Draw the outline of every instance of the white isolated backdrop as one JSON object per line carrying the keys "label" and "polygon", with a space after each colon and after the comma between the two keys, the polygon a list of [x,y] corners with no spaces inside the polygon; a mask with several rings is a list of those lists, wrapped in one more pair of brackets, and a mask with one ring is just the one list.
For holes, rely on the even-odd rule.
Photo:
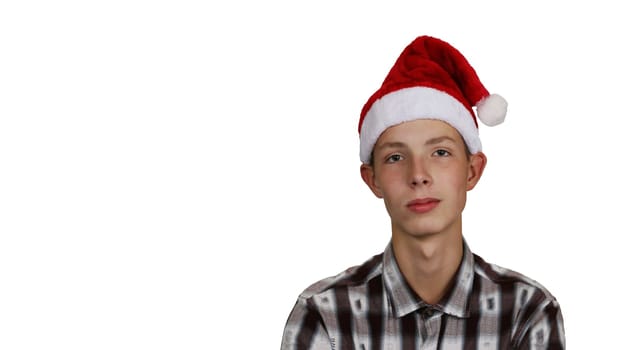
{"label": "white isolated backdrop", "polygon": [[0,349],[276,349],[280,344],[283,327],[298,294],[313,281],[335,274],[382,251],[391,237],[384,207],[359,180],[357,121],[361,106],[378,87],[402,49],[418,35],[429,34],[450,42],[465,54],[490,90],[501,94],[511,103],[505,124],[494,128],[481,127],[482,142],[490,160],[482,181],[470,195],[464,217],[464,233],[473,251],[494,263],[520,271],[544,284],[561,301],[569,349],[601,349],[617,343],[615,316],[622,311],[616,297],[620,288],[619,203],[622,192],[619,182],[619,83],[622,79],[617,7],[604,1],[555,3],[526,1],[510,4],[482,1],[458,2],[433,1],[337,2],[236,1],[226,2],[129,0],[100,2],[62,1],[11,1],[0,3]]}

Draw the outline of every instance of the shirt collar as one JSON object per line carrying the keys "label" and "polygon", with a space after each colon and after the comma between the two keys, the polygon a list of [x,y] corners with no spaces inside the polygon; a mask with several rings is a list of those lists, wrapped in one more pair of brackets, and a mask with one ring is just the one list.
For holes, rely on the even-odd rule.
{"label": "shirt collar", "polygon": [[[385,250],[383,258],[383,279],[385,286],[394,314],[401,317],[419,309],[430,306],[418,297],[406,282],[396,262],[391,243],[389,243]],[[463,256],[459,269],[452,282],[453,286],[447,294],[438,304],[431,306],[443,312],[454,316],[463,318],[469,316],[468,304],[469,296],[473,284],[474,268],[474,260],[473,255],[465,241],[463,241]]]}

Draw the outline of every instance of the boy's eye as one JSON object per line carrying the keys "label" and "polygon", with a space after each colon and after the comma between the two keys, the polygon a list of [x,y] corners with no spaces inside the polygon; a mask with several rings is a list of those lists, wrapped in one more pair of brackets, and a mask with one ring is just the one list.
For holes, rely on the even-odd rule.
{"label": "boy's eye", "polygon": [[441,149],[434,151],[434,154],[437,156],[445,157],[450,155],[450,154],[447,150]]}
{"label": "boy's eye", "polygon": [[387,162],[391,163],[399,161],[403,159],[404,158],[400,155],[398,154],[392,154],[394,155],[390,155],[387,159]]}

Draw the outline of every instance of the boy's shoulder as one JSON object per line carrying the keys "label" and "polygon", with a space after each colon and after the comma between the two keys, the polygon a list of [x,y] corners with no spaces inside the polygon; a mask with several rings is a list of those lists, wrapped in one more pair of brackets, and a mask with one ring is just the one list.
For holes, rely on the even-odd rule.
{"label": "boy's shoulder", "polygon": [[363,286],[373,278],[381,275],[382,269],[383,257],[384,253],[380,253],[370,258],[362,264],[350,267],[341,272],[336,275],[322,279],[312,284],[303,291],[298,298],[303,299],[308,299],[312,297],[317,296],[335,289],[343,287],[350,287]]}
{"label": "boy's shoulder", "polygon": [[499,286],[502,288],[511,288],[516,291],[524,294],[524,298],[530,296],[534,293],[538,294],[539,298],[553,301],[556,299],[546,287],[535,280],[517,271],[494,264],[486,261],[480,256],[473,254],[474,258],[474,273],[480,277],[485,283]]}

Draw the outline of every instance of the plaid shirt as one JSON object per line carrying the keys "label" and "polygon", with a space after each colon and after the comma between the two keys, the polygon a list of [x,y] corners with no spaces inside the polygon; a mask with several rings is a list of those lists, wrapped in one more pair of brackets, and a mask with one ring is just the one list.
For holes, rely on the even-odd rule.
{"label": "plaid shirt", "polygon": [[428,305],[416,295],[408,285],[398,268],[390,243],[383,253],[372,258],[362,265],[349,269],[336,276],[319,281],[304,291],[299,297],[287,321],[282,340],[281,350],[310,349],[336,350],[427,349],[565,349],[565,342],[562,315],[556,299],[542,286],[521,274],[488,263],[472,252],[464,242],[464,252],[461,264],[449,293],[437,305]]}

